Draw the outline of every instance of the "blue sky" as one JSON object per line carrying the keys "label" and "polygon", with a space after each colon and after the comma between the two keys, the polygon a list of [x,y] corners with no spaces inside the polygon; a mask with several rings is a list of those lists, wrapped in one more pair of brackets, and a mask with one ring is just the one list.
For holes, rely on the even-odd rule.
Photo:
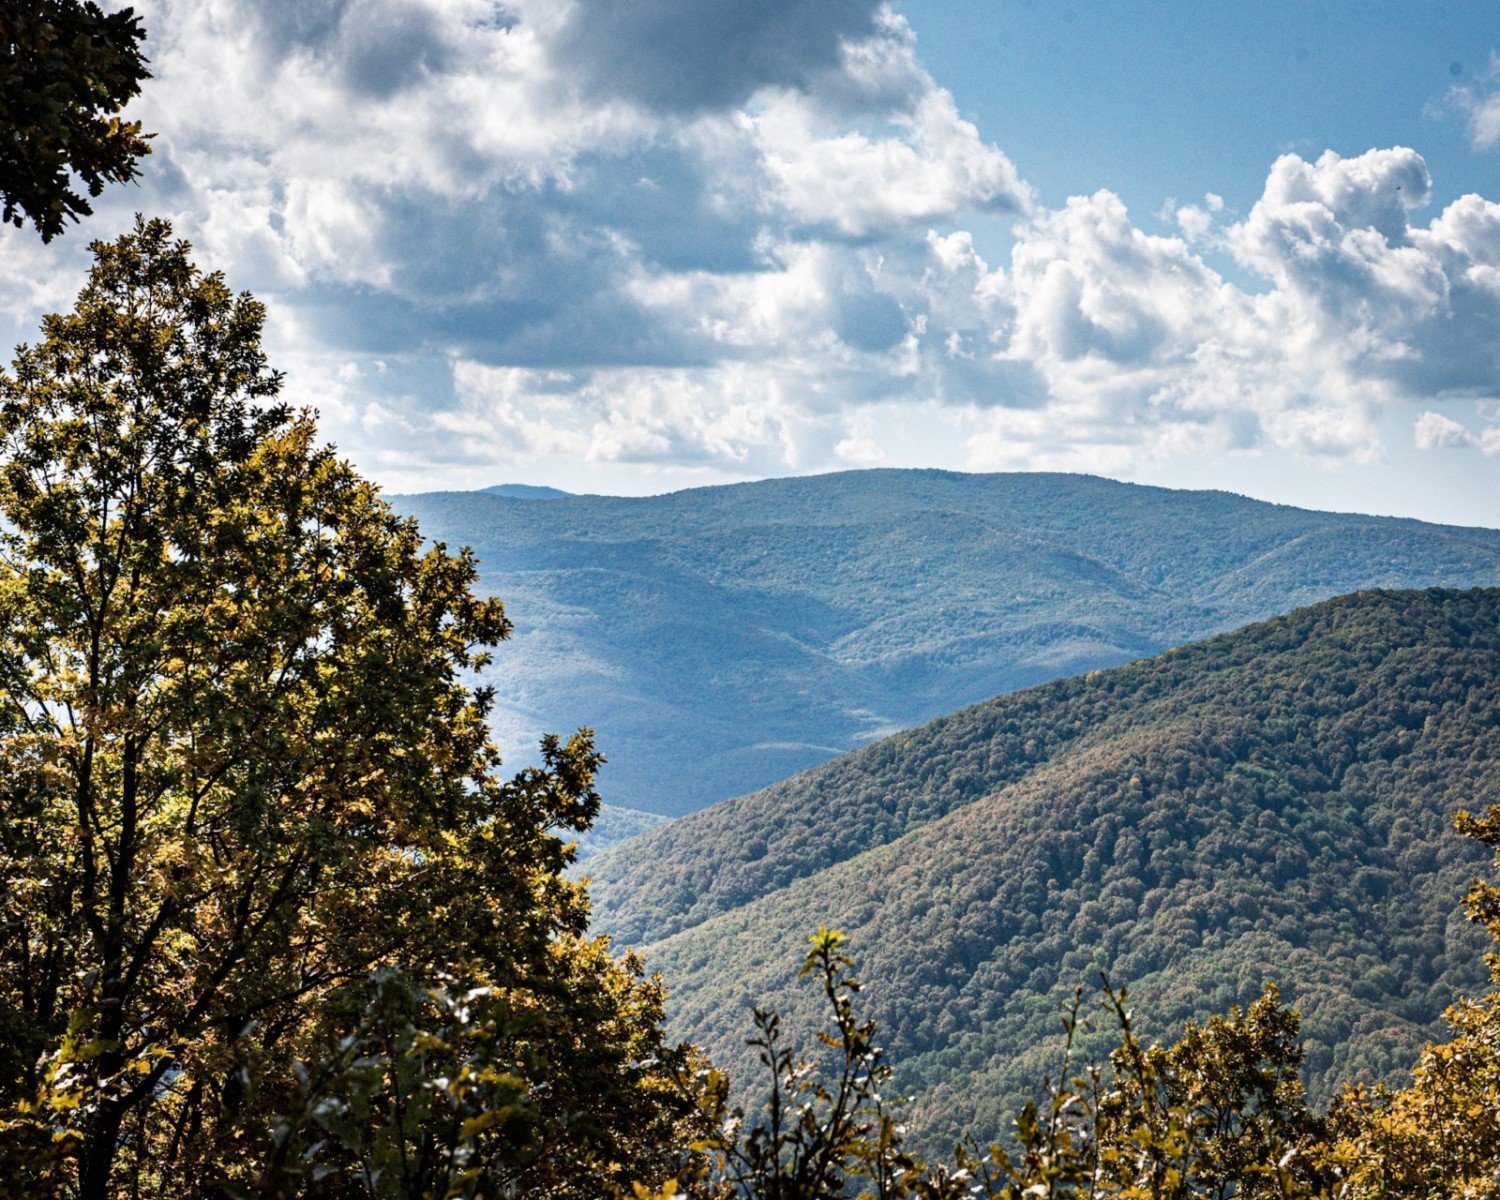
{"label": "blue sky", "polygon": [[0,337],[29,338],[42,311],[67,306],[87,265],[86,239],[120,231],[137,208],[170,216],[208,264],[270,304],[270,343],[294,398],[319,408],[326,433],[364,470],[397,491],[512,481],[623,493],[868,465],[1077,470],[1176,486],[1218,486],[1291,503],[1500,525],[1500,24],[1491,4],[1232,5],[805,0],[144,0],[154,73],[135,111],[160,136],[141,185],[111,192],[84,229],[44,249],[28,231],[0,236]]}
{"label": "blue sky", "polygon": [[[1500,12],[1489,2],[1253,3],[1022,3],[1011,0],[945,0],[902,6],[926,63],[985,135],[1003,146],[1045,203],[1106,187],[1118,193],[1144,228],[1161,233],[1165,224],[1150,219],[1169,197],[1189,201],[1213,191],[1234,211],[1247,211],[1260,196],[1269,164],[1289,150],[1312,158],[1328,148],[1350,157],[1370,148],[1403,145],[1419,150],[1433,178],[1434,208],[1469,192],[1500,198],[1500,149],[1476,147],[1461,93],[1493,95],[1494,56],[1500,47]],[[1382,461],[1309,471],[1303,460],[1214,458],[1141,465],[1132,476],[1182,486],[1220,486],[1313,506],[1412,514],[1476,524],[1500,525],[1500,461],[1418,454],[1401,426],[1405,413],[1390,413]],[[1257,286],[1222,255],[1211,255],[1216,266],[1245,286]],[[1001,223],[991,234],[1008,245],[1009,226]]]}
{"label": "blue sky", "polygon": [[1443,101],[1454,86],[1474,86],[1500,44],[1500,14],[1493,3],[1363,0],[1359,3],[1017,3],[1012,0],[945,0],[902,7],[926,63],[982,131],[1006,150],[1046,201],[1109,186],[1134,210],[1155,210],[1169,194],[1188,199],[1212,190],[1243,209],[1258,199],[1270,162],[1287,150],[1313,157],[1328,148],[1350,157],[1373,147],[1407,145],[1421,151],[1434,178],[1434,201],[1442,205],[1466,191],[1500,194],[1500,155],[1473,153],[1466,123]]}

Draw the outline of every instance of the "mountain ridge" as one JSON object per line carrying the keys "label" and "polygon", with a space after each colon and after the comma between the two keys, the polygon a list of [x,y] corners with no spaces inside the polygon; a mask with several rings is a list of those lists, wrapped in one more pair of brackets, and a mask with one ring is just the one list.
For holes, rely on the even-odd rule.
{"label": "mountain ridge", "polygon": [[1277,978],[1306,1015],[1309,1081],[1320,1098],[1346,1078],[1397,1082],[1453,997],[1484,985],[1483,934],[1463,921],[1458,903],[1486,854],[1450,831],[1451,811],[1500,798],[1500,589],[1361,592],[1110,670],[1093,672],[980,704],[745,798],[684,818],[591,862],[597,930],[638,946],[669,987],[674,1034],[692,1039],[743,1075],[749,1003],[780,1009],[794,1025],[811,1020],[806,999],[791,982],[804,937],[819,922],[842,928],[869,984],[867,1000],[900,1067],[899,1086],[918,1095],[915,1123],[935,1145],[965,1129],[997,1137],[1034,1080],[1055,1067],[1058,1004],[1101,970],[1130,987],[1148,1035],[1254,998],[1263,982]]}
{"label": "mountain ridge", "polygon": [[497,685],[496,735],[510,759],[526,764],[541,733],[592,725],[609,760],[600,783],[609,802],[672,816],[754,790],[883,735],[981,698],[1083,670],[1112,665],[1328,596],[1370,586],[1473,586],[1500,583],[1500,531],[1298,509],[1212,491],[1183,492],[1060,473],[981,475],[887,469],[724,485],[644,497],[574,496],[536,503],[483,493],[435,493],[391,498],[434,539],[477,549],[483,587],[505,599],[517,631],[485,680]]}
{"label": "mountain ridge", "polygon": [[551,486],[511,483],[501,483],[481,489],[481,493],[513,499],[539,501],[562,499],[572,497],[572,493]]}

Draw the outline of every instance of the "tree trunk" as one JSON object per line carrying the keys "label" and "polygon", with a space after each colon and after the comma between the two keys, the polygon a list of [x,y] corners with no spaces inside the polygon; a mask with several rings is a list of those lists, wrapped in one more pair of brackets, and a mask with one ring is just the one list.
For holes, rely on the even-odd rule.
{"label": "tree trunk", "polygon": [[124,1112],[112,1103],[106,1103],[97,1114],[85,1138],[79,1161],[79,1200],[110,1200],[109,1184],[118,1146]]}

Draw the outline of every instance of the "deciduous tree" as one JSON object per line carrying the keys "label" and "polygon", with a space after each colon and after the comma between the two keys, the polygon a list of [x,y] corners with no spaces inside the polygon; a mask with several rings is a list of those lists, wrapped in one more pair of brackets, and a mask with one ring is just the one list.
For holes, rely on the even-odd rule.
{"label": "deciduous tree", "polygon": [[29,218],[46,242],[61,233],[68,223],[92,212],[77,184],[91,197],[98,197],[107,183],[129,181],[138,175],[138,160],[150,151],[139,121],[124,121],[118,114],[149,76],[141,46],[146,33],[130,7],[108,14],[91,0],[8,0],[0,9],[0,197],[5,221],[19,226]]}
{"label": "deciduous tree", "polygon": [[[544,765],[503,781],[485,723],[490,697],[467,682],[510,628],[500,603],[475,596],[473,557],[430,545],[316,435],[311,417],[285,406],[261,345],[263,306],[198,269],[163,221],[138,222],[132,234],[94,247],[97,261],[72,313],[46,317],[40,342],[21,348],[0,389],[0,1156],[44,1185],[85,1198],[212,1194],[265,1184],[274,1128],[295,1136],[309,1081],[337,1060],[342,1038],[370,1038],[371,988],[396,971],[415,988],[410,1030],[423,1032],[435,989],[486,998],[485,1066],[529,1129],[506,1163],[536,1194],[604,1195],[609,1171],[649,1178],[672,1110],[660,1064],[660,991],[585,935],[586,897],[560,874],[571,854],[554,830],[583,827],[597,811],[596,754],[586,733],[544,743]],[[434,1135],[430,1122],[395,1121],[393,1150]],[[424,1062],[472,1059],[469,1027]],[[353,1150],[330,1169],[360,1169]]]}

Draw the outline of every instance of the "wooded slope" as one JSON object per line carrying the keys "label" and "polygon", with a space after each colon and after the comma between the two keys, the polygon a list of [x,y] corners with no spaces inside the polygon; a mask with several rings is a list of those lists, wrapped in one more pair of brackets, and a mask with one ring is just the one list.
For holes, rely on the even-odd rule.
{"label": "wooded slope", "polygon": [[905,1087],[920,1095],[919,1118],[930,1136],[999,1134],[1005,1117],[1055,1062],[1058,1005],[1075,984],[1096,982],[1100,970],[1131,986],[1143,1027],[1162,1032],[1255,996],[1264,980],[1277,979],[1305,1013],[1310,1083],[1321,1096],[1341,1079],[1400,1077],[1456,992],[1481,988],[1483,935],[1459,914],[1459,900],[1485,854],[1448,830],[1451,811],[1500,800],[1500,590],[1360,593],[1119,668],[1065,680],[976,706],[753,795],[684,819],[594,861],[597,926],[643,946],[672,989],[675,1030],[744,1072],[750,1002],[804,1016],[811,999],[790,980],[808,932],[821,922],[846,930]]}

